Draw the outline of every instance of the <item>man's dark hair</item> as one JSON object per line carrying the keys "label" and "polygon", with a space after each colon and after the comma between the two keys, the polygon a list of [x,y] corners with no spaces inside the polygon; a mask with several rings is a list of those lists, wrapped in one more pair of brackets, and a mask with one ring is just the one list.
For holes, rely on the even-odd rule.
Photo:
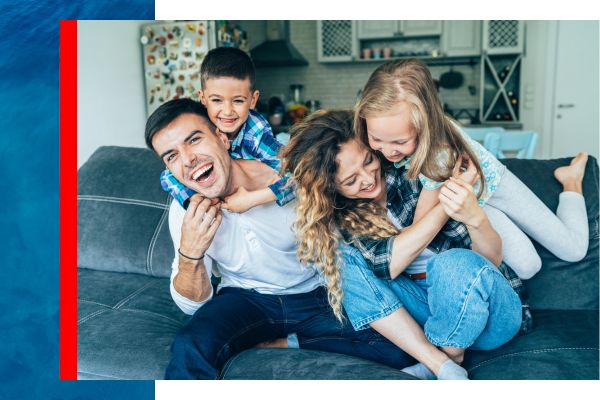
{"label": "man's dark hair", "polygon": [[156,109],[147,120],[145,130],[145,138],[146,144],[150,149],[154,150],[152,143],[152,139],[156,133],[164,128],[181,115],[186,114],[195,114],[206,119],[210,126],[214,128],[214,124],[210,121],[207,110],[202,103],[186,98],[182,98],[166,102]]}
{"label": "man's dark hair", "polygon": [[255,78],[255,70],[254,65],[249,55],[244,51],[240,49],[231,47],[218,47],[209,51],[202,62],[200,72],[202,88],[204,88],[207,80],[212,78],[229,77],[235,78],[240,80],[249,79],[250,83],[250,90],[254,90]]}

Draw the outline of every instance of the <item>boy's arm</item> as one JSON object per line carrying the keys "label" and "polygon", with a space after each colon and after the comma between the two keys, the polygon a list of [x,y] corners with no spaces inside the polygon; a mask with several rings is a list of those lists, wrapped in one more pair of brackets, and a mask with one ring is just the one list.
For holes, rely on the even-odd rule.
{"label": "boy's arm", "polygon": [[225,198],[222,207],[232,212],[242,213],[256,206],[276,201],[279,206],[283,206],[295,198],[294,189],[291,185],[288,185],[288,177],[287,175],[265,188],[252,191],[249,191],[242,187],[238,189],[235,193]]}
{"label": "boy's arm", "polygon": [[276,197],[269,187],[251,191],[246,190],[244,187],[240,187],[236,192],[229,196],[225,197],[221,208],[237,213],[242,213],[256,206],[268,203],[276,200]]}

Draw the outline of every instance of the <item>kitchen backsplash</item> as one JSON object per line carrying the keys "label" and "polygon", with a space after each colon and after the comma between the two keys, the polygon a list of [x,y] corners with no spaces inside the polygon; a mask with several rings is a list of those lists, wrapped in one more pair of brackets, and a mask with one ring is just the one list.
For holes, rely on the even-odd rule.
{"label": "kitchen backsplash", "polygon": [[[297,83],[304,85],[303,94],[304,100],[314,99],[319,100],[323,108],[342,109],[351,108],[354,104],[358,92],[364,85],[369,76],[382,62],[350,63],[318,63],[317,58],[317,36],[316,21],[290,21],[290,37],[293,44],[306,58],[309,62],[309,67],[295,67],[261,68],[257,69],[257,87],[261,92],[261,99],[266,100],[272,96],[284,96],[287,102],[290,98],[290,84]],[[464,82],[462,86],[456,89],[440,89],[440,97],[451,109],[474,109],[479,107],[478,88],[475,95],[470,94],[468,86],[479,87],[480,66],[458,65],[452,67],[454,71],[458,71],[464,74]],[[241,21],[240,26],[248,32],[251,48],[261,43],[265,38],[265,21]],[[441,74],[450,70],[450,66],[431,66],[431,71],[434,78],[438,78]]]}

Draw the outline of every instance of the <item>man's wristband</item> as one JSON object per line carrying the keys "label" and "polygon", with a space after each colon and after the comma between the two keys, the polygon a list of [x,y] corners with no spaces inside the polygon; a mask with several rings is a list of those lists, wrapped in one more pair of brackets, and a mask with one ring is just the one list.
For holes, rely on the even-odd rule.
{"label": "man's wristband", "polygon": [[178,251],[179,255],[190,260],[198,261],[203,259],[204,257],[204,255],[200,256],[202,257],[196,258],[190,257],[184,254],[178,248]]}

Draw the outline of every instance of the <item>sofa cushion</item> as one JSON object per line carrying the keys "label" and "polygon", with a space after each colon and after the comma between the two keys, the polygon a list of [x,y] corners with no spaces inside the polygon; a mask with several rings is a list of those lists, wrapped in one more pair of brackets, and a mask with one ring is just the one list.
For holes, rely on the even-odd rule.
{"label": "sofa cushion", "polygon": [[519,335],[503,346],[490,351],[466,351],[464,365],[472,379],[599,379],[599,340],[598,331],[599,327],[598,312],[586,310],[542,310],[534,312],[535,329],[526,335]]}
{"label": "sofa cushion", "polygon": [[403,380],[416,378],[399,370],[381,364],[355,357],[334,353],[311,350],[285,349],[258,349],[254,348],[243,352],[231,358],[223,368],[220,375],[220,379],[271,380],[287,380],[294,379],[298,380],[309,379],[314,380],[337,379],[350,379],[363,380],[376,379],[380,380],[387,379]]}
{"label": "sofa cushion", "polygon": [[168,227],[168,210],[171,197],[161,189],[159,177],[164,165],[154,153],[147,149],[109,146],[99,148],[78,171],[78,266],[97,270],[121,272],[131,272],[160,277],[169,276],[174,253]]}
{"label": "sofa cushion", "polygon": [[189,317],[181,312],[172,301],[169,290],[169,280],[165,278],[157,278],[140,275],[79,269],[78,278],[78,379],[162,379],[170,356],[170,345],[177,331],[188,321]]}
{"label": "sofa cushion", "polygon": [[[542,270],[531,279],[524,282],[529,294],[529,302],[532,309],[580,309],[599,310],[599,232],[598,167],[597,160],[591,156],[587,163],[583,186],[588,216],[590,244],[587,255],[581,262],[571,263],[560,260],[536,242],[534,244],[542,260]],[[562,185],[553,177],[553,172],[556,168],[569,164],[570,158],[543,160],[506,159],[501,161],[519,178],[555,213],[558,203],[558,196],[562,189]]]}

